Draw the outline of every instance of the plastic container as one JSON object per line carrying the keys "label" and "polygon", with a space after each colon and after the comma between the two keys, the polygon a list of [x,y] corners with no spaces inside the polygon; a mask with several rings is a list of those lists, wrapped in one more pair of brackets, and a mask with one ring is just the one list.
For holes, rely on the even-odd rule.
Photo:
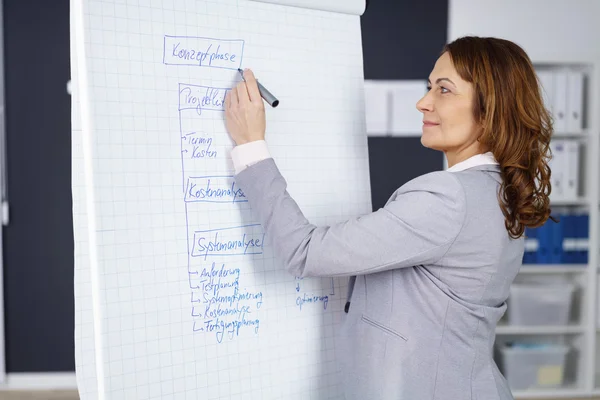
{"label": "plastic container", "polygon": [[502,369],[504,375],[507,380],[511,390],[523,390],[532,389],[555,388],[561,386],[564,382],[564,372],[567,353],[569,352],[569,346],[561,345],[548,344],[535,346],[529,345],[522,346],[518,345],[510,347],[506,346],[500,348]]}
{"label": "plastic container", "polygon": [[575,287],[572,283],[530,284],[515,284],[511,285],[510,294],[508,301],[508,323],[511,325],[565,325],[569,324],[571,306]]}

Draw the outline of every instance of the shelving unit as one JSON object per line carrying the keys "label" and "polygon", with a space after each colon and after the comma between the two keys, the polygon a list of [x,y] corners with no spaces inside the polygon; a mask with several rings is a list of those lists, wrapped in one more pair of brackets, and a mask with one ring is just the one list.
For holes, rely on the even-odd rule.
{"label": "shelving unit", "polygon": [[521,269],[520,274],[574,274],[583,273],[588,270],[588,264],[540,264],[536,265],[524,265]]}
{"label": "shelving unit", "polygon": [[559,200],[552,202],[553,207],[554,206],[562,207],[579,206],[588,206],[590,203],[589,199],[588,199],[584,197],[576,200]]}
{"label": "shelving unit", "polygon": [[496,333],[502,335],[535,335],[558,334],[566,334],[581,333],[585,332],[585,326],[578,324],[567,324],[569,325],[549,326],[522,326],[500,325],[497,328]]}
{"label": "shelving unit", "polygon": [[[501,345],[506,342],[523,341],[527,343],[544,342],[567,344],[572,348],[565,370],[567,372],[563,386],[556,388],[536,388],[512,391],[516,399],[528,399],[573,398],[600,395],[600,312],[598,308],[599,239],[598,234],[600,201],[599,196],[600,176],[600,128],[599,107],[600,89],[598,84],[597,71],[593,63],[572,64],[556,63],[535,64],[537,72],[572,71],[583,72],[585,88],[582,93],[583,99],[583,119],[580,131],[556,130],[552,140],[568,140],[580,143],[581,161],[580,166],[580,189],[576,198],[562,199],[551,198],[552,212],[586,212],[589,216],[589,239],[588,262],[584,264],[524,264],[515,282],[526,281],[556,279],[575,284],[577,288],[571,320],[565,326],[513,326],[501,321],[497,329],[496,343]],[[511,306],[509,297],[509,314]]]}
{"label": "shelving unit", "polygon": [[516,399],[549,399],[554,398],[569,399],[573,399],[577,397],[588,397],[591,393],[588,391],[577,387],[573,385],[567,385],[560,388],[552,389],[520,391],[514,391],[513,394]]}

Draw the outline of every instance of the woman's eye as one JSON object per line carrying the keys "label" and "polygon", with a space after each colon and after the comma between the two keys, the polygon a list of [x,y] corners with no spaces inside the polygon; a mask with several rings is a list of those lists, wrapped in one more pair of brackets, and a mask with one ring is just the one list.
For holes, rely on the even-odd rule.
{"label": "woman's eye", "polygon": [[[442,94],[447,93],[451,92],[446,88],[442,86],[440,86],[440,90]],[[431,86],[427,86],[427,90],[428,92],[431,91],[432,87]]]}

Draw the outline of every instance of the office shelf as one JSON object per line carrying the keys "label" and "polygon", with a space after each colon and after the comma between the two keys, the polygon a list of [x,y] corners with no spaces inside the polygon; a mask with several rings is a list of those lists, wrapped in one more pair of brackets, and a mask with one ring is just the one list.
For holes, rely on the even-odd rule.
{"label": "office shelf", "polygon": [[[527,343],[547,343],[568,344],[571,349],[565,367],[565,378],[569,381],[574,381],[578,384],[559,388],[519,391],[513,393],[516,399],[573,399],[584,397],[600,396],[600,308],[600,283],[598,226],[600,226],[600,180],[596,174],[589,171],[600,171],[600,119],[590,113],[583,125],[583,132],[572,134],[555,131],[552,140],[572,140],[580,142],[579,182],[578,197],[569,199],[551,198],[551,206],[554,214],[586,212],[589,216],[588,245],[588,264],[524,264],[515,280],[523,282],[567,282],[575,284],[576,290],[571,312],[575,314],[577,322],[564,326],[514,326],[500,323],[496,330],[496,341],[500,344],[516,341]],[[566,72],[583,72],[587,86],[584,104],[600,104],[600,86],[596,76],[600,67],[600,58],[598,64],[559,64],[545,65],[540,69]],[[509,311],[511,306],[509,297]]]}
{"label": "office shelf", "polygon": [[558,273],[562,274],[569,273],[581,273],[587,271],[589,265],[585,264],[526,264],[521,267],[520,274],[549,274]]}
{"label": "office shelf", "polygon": [[522,326],[502,325],[498,325],[495,332],[499,335],[536,335],[559,334],[573,334],[582,333],[585,331],[585,327],[581,325],[550,326]]}
{"label": "office shelf", "polygon": [[553,136],[554,137],[560,139],[572,139],[576,140],[577,139],[579,140],[584,139],[588,139],[589,135],[589,131],[584,129],[581,133],[571,133],[555,132]]}
{"label": "office shelf", "polygon": [[579,397],[587,397],[591,393],[575,385],[569,386],[568,385],[560,388],[537,389],[518,391],[513,391],[512,393],[516,400],[523,399],[571,399]]}
{"label": "office shelf", "polygon": [[567,199],[551,200],[551,206],[558,206],[556,207],[563,206],[561,207],[568,206],[585,206],[590,204],[590,202],[589,198],[585,197],[580,197],[582,198],[572,199]]}

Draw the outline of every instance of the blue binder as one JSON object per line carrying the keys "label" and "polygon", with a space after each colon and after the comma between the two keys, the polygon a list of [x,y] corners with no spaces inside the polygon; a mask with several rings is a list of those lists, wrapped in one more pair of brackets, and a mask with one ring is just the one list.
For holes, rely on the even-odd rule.
{"label": "blue binder", "polygon": [[[576,222],[577,220],[575,215],[565,214],[564,215],[560,215],[563,233],[562,252],[561,263],[567,264],[571,264],[576,263],[576,251],[572,246],[573,242],[576,238]],[[564,246],[568,243],[571,244],[568,246]]]}
{"label": "blue binder", "polygon": [[552,222],[550,219],[545,224],[538,228],[537,227],[538,248],[536,258],[538,264],[548,264],[552,263],[553,257],[553,241],[554,236]]}
{"label": "blue binder", "polygon": [[577,249],[574,253],[575,253],[575,263],[582,264],[588,263],[588,255],[589,249],[583,244],[587,243],[587,239],[589,239],[589,214],[581,214],[576,216],[575,215],[576,220],[575,227],[575,235],[578,240],[578,244]]}
{"label": "blue binder", "polygon": [[537,228],[533,228],[525,227],[525,249],[523,257],[523,264],[533,264],[537,263],[537,249],[535,249],[534,243],[538,241],[537,234]]}

